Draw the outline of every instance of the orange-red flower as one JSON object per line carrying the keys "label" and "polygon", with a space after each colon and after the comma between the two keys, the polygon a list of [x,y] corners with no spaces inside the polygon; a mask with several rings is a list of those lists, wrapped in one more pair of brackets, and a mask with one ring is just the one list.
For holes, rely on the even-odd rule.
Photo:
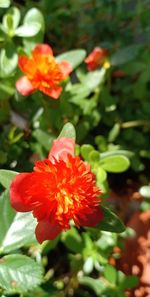
{"label": "orange-red flower", "polygon": [[88,70],[91,71],[95,70],[96,69],[103,64],[103,63],[105,59],[108,55],[108,51],[107,50],[102,48],[96,47],[88,56],[85,60],[85,62],[87,65]]}
{"label": "orange-red flower", "polygon": [[60,83],[69,75],[72,70],[71,65],[67,61],[63,61],[58,63],[54,57],[51,47],[45,44],[39,44],[33,49],[31,57],[23,55],[19,57],[18,64],[20,68],[25,75],[19,79],[16,83],[16,88],[22,95],[26,96],[38,90],[42,91],[45,94],[57,100],[62,90]]}
{"label": "orange-red flower", "polygon": [[84,226],[95,227],[103,217],[99,202],[100,189],[96,186],[95,176],[91,171],[89,165],[84,162],[78,157],[74,157],[74,148],[75,144],[73,139],[69,138],[63,138],[55,140],[47,159],[35,163],[34,172],[28,173],[21,173],[16,176],[12,182],[10,188],[10,198],[12,207],[17,211],[22,212],[27,212],[32,211],[33,215],[37,218],[38,223],[35,231],[37,239],[41,244],[45,240],[52,240],[63,231],[64,231],[70,228],[69,220],[73,220],[77,227]]}

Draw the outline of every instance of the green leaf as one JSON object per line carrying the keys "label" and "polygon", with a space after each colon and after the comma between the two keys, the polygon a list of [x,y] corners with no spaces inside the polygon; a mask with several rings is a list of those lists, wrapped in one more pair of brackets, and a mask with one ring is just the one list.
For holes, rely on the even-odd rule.
{"label": "green leaf", "polygon": [[36,23],[40,24],[40,27],[43,32],[44,32],[45,26],[44,18],[42,13],[41,12],[41,11],[36,8],[33,8],[29,10],[28,11],[24,18],[24,24],[32,25],[32,23]]}
{"label": "green leaf", "polygon": [[130,61],[136,58],[138,54],[141,47],[142,46],[136,45],[132,45],[128,46],[118,50],[117,52],[112,55],[110,61],[111,65],[115,66],[117,65],[121,65]]}
{"label": "green leaf", "polygon": [[117,156],[113,155],[115,156],[109,156],[104,159],[101,159],[101,165],[103,169],[109,172],[116,173],[120,173],[126,171],[129,167],[130,166],[130,162],[128,158],[124,156],[120,155],[115,155]]}
{"label": "green leaf", "polygon": [[98,151],[94,150],[90,152],[89,155],[89,161],[92,162],[98,163],[100,159],[100,155]]}
{"label": "green leaf", "polygon": [[18,27],[20,20],[21,16],[20,11],[17,7],[11,7],[8,12],[12,17],[12,25],[13,29],[16,29]]}
{"label": "green leaf", "polygon": [[20,12],[18,8],[16,7],[12,7],[8,10],[7,14],[4,15],[2,24],[5,31],[10,37],[13,37],[15,34],[15,30],[19,24],[21,15],[20,16]]}
{"label": "green leaf", "polygon": [[4,78],[2,81],[1,79],[0,86],[0,92],[2,96],[1,99],[6,99],[4,98],[8,99],[7,98],[12,96],[15,92],[15,88],[10,85],[10,82],[5,80]]}
{"label": "green leaf", "polygon": [[6,77],[10,76],[17,66],[18,59],[18,55],[17,55],[15,46],[12,42],[8,42],[5,47],[6,48],[2,48],[0,54],[0,77]]}
{"label": "green leaf", "polygon": [[41,28],[41,25],[40,24],[35,22],[35,23],[28,24],[24,24],[16,29],[15,31],[15,35],[21,37],[30,37],[34,36],[38,33]]}
{"label": "green leaf", "polygon": [[1,258],[0,265],[0,285],[6,294],[23,293],[33,289],[37,287],[42,281],[42,269],[40,265],[38,264],[32,259],[24,255],[14,254],[12,255],[8,255]]}
{"label": "green leaf", "polygon": [[0,0],[0,8],[8,8],[10,5],[11,1],[9,0]]}
{"label": "green leaf", "polygon": [[94,152],[94,147],[92,145],[88,144],[83,144],[80,149],[82,157],[86,160],[89,160],[89,155],[93,150]]}
{"label": "green leaf", "polygon": [[104,82],[106,71],[106,69],[104,68],[99,69],[101,70],[92,71],[87,73],[87,74],[82,81],[82,84],[87,87],[90,91],[94,91],[96,87],[97,87]]}
{"label": "green leaf", "polygon": [[61,133],[59,134],[58,139],[62,138],[63,137],[76,139],[76,132],[74,127],[73,124],[68,122],[69,123],[66,123],[62,129]]}
{"label": "green leaf", "polygon": [[1,169],[0,172],[0,183],[4,186],[2,187],[8,188],[9,188],[9,187],[11,183],[13,178],[19,173],[14,171]]}
{"label": "green leaf", "polygon": [[42,145],[48,152],[52,144],[53,139],[54,141],[54,136],[51,134],[46,132],[41,129],[38,129],[34,130],[32,134],[41,145]]}
{"label": "green leaf", "polygon": [[107,285],[105,284],[103,280],[99,279],[94,279],[90,277],[86,276],[81,277],[79,279],[79,283],[82,285],[84,285],[88,287],[94,291],[98,296],[101,296],[101,292],[102,294],[106,288]]}
{"label": "green leaf", "polygon": [[9,227],[2,242],[0,247],[0,251],[3,253],[8,253],[21,247],[29,245],[35,243],[33,244],[37,243],[35,236],[35,233],[36,221],[33,217],[31,213],[17,213],[14,218],[13,221]]}
{"label": "green leaf", "polygon": [[12,223],[16,213],[15,212],[11,207],[10,204],[8,191],[6,190],[1,194],[0,199],[0,208],[1,212],[0,221],[0,231],[1,229],[0,236],[0,246],[2,242],[5,236],[5,235],[11,224]]}
{"label": "green leaf", "polygon": [[25,16],[24,21],[25,24],[30,24],[34,23],[32,22],[40,24],[41,27],[38,33],[33,37],[23,38],[23,42],[26,48],[31,51],[35,46],[37,43],[41,43],[43,42],[45,27],[45,23],[43,15],[40,10],[38,10],[37,8],[33,8],[29,10]]}
{"label": "green leaf", "polygon": [[98,168],[96,172],[96,175],[98,183],[100,184],[104,182],[107,178],[107,174],[105,170],[103,168],[99,167]]}
{"label": "green leaf", "polygon": [[115,123],[111,130],[110,131],[108,137],[108,141],[110,142],[114,142],[119,134],[120,132],[120,124],[119,123]]}
{"label": "green leaf", "polygon": [[150,198],[150,186],[142,186],[139,191],[142,196],[146,198]]}
{"label": "green leaf", "polygon": [[117,278],[117,273],[116,269],[112,266],[108,264],[107,264],[104,269],[104,275],[105,277],[110,283],[115,284],[116,284]]}
{"label": "green leaf", "polygon": [[101,205],[101,206],[103,213],[104,217],[103,219],[97,226],[98,229],[111,232],[117,233],[121,233],[125,231],[125,227],[124,225],[117,215],[111,211],[107,208]]}
{"label": "green leaf", "polygon": [[26,245],[36,243],[35,235],[34,232],[36,224],[36,220],[33,217],[31,213],[17,213],[11,208],[10,203],[8,191],[5,191],[0,197],[0,207],[2,214],[1,212],[0,221],[0,230],[1,228],[0,237],[0,253],[7,253]]}
{"label": "green leaf", "polygon": [[129,289],[133,288],[137,286],[139,282],[139,280],[137,276],[125,276],[120,286],[121,289],[126,290],[124,289]]}
{"label": "green leaf", "polygon": [[100,154],[101,160],[107,158],[109,156],[115,156],[122,155],[128,158],[129,158],[133,157],[134,153],[130,151],[126,150],[114,150],[106,152]]}
{"label": "green leaf", "polygon": [[83,244],[82,239],[80,235],[76,229],[72,227],[71,229],[66,232],[62,233],[62,240],[64,244],[67,248],[73,252],[77,253],[81,253],[81,252],[83,248]]}
{"label": "green leaf", "polygon": [[56,57],[57,61],[68,61],[71,65],[73,69],[74,69],[82,63],[86,56],[86,51],[82,49],[78,49],[76,50],[72,50],[64,53]]}

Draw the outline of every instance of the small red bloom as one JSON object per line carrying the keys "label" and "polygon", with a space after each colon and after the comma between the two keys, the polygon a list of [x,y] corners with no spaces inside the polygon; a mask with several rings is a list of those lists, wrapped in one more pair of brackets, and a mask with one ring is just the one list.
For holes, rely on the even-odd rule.
{"label": "small red bloom", "polygon": [[19,57],[18,63],[20,68],[25,75],[19,79],[16,83],[16,88],[22,95],[26,96],[38,90],[42,91],[45,94],[57,100],[62,90],[60,83],[71,73],[72,69],[71,65],[67,61],[63,61],[58,63],[54,57],[51,47],[45,44],[38,44],[34,49],[30,58],[24,55]]}
{"label": "small red bloom", "polygon": [[96,47],[88,56],[85,60],[85,62],[87,65],[88,70],[91,71],[95,70],[96,69],[103,64],[104,60],[108,55],[108,51],[107,50],[102,48]]}
{"label": "small red bloom", "polygon": [[74,148],[75,144],[73,139],[69,138],[63,138],[55,140],[47,159],[35,163],[34,172],[28,173],[21,173],[16,176],[12,182],[10,188],[10,198],[12,207],[17,211],[22,212],[27,212],[32,211],[33,215],[37,218],[38,223],[35,231],[37,239],[41,244],[44,240],[52,240],[63,231],[64,231],[70,228],[69,220],[73,220],[77,227],[84,226],[95,227],[101,220],[103,216],[102,211],[99,205],[100,200],[98,197],[100,194],[100,190],[96,185],[95,176],[91,171],[89,165],[84,162],[78,157],[74,157]]}

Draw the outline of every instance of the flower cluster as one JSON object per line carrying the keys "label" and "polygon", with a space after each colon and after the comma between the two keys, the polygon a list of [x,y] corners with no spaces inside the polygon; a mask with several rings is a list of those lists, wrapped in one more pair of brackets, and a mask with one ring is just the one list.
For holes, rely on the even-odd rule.
{"label": "flower cluster", "polygon": [[23,55],[19,57],[18,63],[20,68],[25,75],[19,79],[16,83],[16,88],[22,95],[26,96],[38,90],[42,91],[45,94],[53,98],[54,99],[58,99],[62,90],[60,83],[67,78],[67,76],[71,73],[72,69],[71,65],[67,61],[63,61],[58,63],[54,57],[51,47],[46,44],[39,44],[33,49],[31,57]]}
{"label": "flower cluster", "polygon": [[34,172],[28,173],[21,173],[17,175],[12,182],[10,188],[10,199],[12,207],[17,211],[22,212],[28,212],[32,211],[33,216],[37,218],[38,223],[35,231],[37,239],[41,244],[44,240],[51,240],[58,236],[61,232],[70,228],[70,220],[73,220],[77,227],[84,226],[95,227],[100,222],[103,217],[102,211],[99,204],[100,200],[99,197],[101,193],[99,189],[96,185],[95,176],[91,171],[89,165],[74,155],[74,150],[75,144],[73,139],[69,138],[61,138],[54,141],[47,159],[35,163]]}

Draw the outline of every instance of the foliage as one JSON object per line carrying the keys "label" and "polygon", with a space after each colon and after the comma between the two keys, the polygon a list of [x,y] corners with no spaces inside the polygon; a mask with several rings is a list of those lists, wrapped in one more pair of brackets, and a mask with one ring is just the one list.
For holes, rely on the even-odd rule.
{"label": "foliage", "polygon": [[[115,262],[122,256],[114,251],[115,247],[122,248],[122,239],[128,236],[113,204],[109,204],[107,199],[111,192],[114,178],[118,181],[118,188],[120,178],[128,174],[136,175],[141,185],[140,194],[144,199],[140,207],[143,212],[150,208],[150,188],[147,173],[150,155],[149,148],[150,144],[149,135],[150,126],[149,77],[149,21],[150,13],[148,9],[149,5],[147,0],[139,1],[70,0],[8,1],[0,0],[0,127],[1,131],[0,152],[0,180],[1,186],[0,207],[1,211],[0,226],[1,231],[0,238],[0,284],[2,297],[18,294],[27,297],[38,296],[42,297],[53,296],[68,297],[113,296],[121,297],[126,296],[126,290],[134,288],[138,283],[137,276],[127,276],[115,266],[111,265],[111,259]],[[44,159],[47,155],[54,139],[61,136],[76,138],[76,155],[80,155],[85,161],[89,163],[93,172],[96,176],[96,181],[102,192],[102,206],[104,214],[104,219],[95,229],[89,228],[78,229],[73,225],[69,231],[63,233],[53,241],[45,242],[41,245],[36,242],[34,231],[36,222],[29,213],[15,213],[9,203],[9,186],[14,176],[19,172],[31,171],[36,160]],[[55,100],[37,91],[28,97],[24,97],[16,91],[15,82],[21,77],[21,72],[18,67],[18,58],[20,54],[30,55],[33,48],[39,43],[47,43],[53,48],[57,61],[67,60],[73,68],[72,74],[62,84],[63,90],[59,99]],[[96,45],[108,49],[108,57],[100,67],[93,71],[88,72],[84,62],[85,58]]]}

